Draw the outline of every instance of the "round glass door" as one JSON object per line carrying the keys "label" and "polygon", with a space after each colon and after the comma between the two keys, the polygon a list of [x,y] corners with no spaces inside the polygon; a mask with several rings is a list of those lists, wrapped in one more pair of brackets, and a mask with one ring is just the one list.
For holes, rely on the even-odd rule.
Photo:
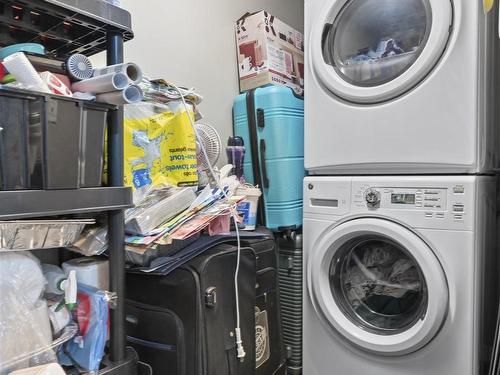
{"label": "round glass door", "polygon": [[379,334],[393,334],[407,330],[425,316],[427,305],[427,288],[425,279],[419,266],[413,257],[399,244],[389,239],[379,235],[371,235],[358,237],[345,243],[332,260],[330,270],[330,280],[332,292],[335,300],[339,302],[344,312],[353,323],[369,331]]}
{"label": "round glass door", "polygon": [[323,18],[314,22],[308,45],[311,62],[317,76],[327,88],[335,94],[351,102],[364,103],[375,103],[389,100],[405,93],[423,80],[436,65],[446,49],[453,23],[453,9],[451,0],[328,0],[320,13]]}
{"label": "round glass door", "polygon": [[370,352],[388,356],[404,355],[415,351],[427,344],[437,333],[445,320],[448,307],[449,294],[445,275],[440,263],[431,249],[422,239],[410,230],[394,222],[378,218],[360,218],[340,224],[323,235],[317,242],[310,253],[306,273],[308,292],[317,315],[323,319],[327,327],[335,331],[335,337],[343,337],[348,343]]}
{"label": "round glass door", "polygon": [[419,56],[427,41],[432,24],[432,15],[429,0],[353,0],[349,1],[333,22],[325,27],[325,37],[323,43],[323,54],[325,62],[334,67],[347,82],[360,86],[376,86],[390,81],[399,76],[413,64]]}

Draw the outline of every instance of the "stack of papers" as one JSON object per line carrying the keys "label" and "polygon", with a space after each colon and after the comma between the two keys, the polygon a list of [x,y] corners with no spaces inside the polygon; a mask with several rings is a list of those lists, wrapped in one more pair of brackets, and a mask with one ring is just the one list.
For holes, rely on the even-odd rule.
{"label": "stack of papers", "polygon": [[131,234],[140,235],[145,235],[151,232],[163,223],[171,219],[184,210],[189,207],[197,197],[192,188],[181,188],[169,187],[153,191],[147,198],[134,208],[127,210],[126,215],[126,231]]}
{"label": "stack of papers", "polygon": [[130,245],[141,246],[148,246],[154,243],[158,244],[167,245],[171,243],[173,239],[180,240],[185,239],[200,232],[207,227],[213,221],[223,216],[228,216],[239,201],[245,197],[233,197],[228,201],[225,197],[224,193],[218,188],[213,189],[207,186],[191,204],[189,207],[177,215],[162,223],[150,231],[139,234],[135,233],[130,233],[126,238],[126,243]]}

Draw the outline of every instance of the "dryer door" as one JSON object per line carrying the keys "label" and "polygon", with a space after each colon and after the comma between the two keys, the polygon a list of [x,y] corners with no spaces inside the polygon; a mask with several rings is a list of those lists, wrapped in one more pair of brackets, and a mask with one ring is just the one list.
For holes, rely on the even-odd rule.
{"label": "dryer door", "polygon": [[309,293],[316,311],[325,321],[327,325],[339,333],[351,344],[370,352],[386,355],[404,355],[415,351],[428,343],[437,333],[446,318],[449,297],[447,284],[444,272],[434,253],[426,243],[413,232],[399,224],[384,219],[364,218],[343,223],[333,229],[315,244],[314,255],[308,263],[307,278]]}
{"label": "dryer door", "polygon": [[322,83],[335,94],[349,101],[360,103],[374,103],[389,100],[406,92],[423,80],[436,64],[446,48],[453,20],[453,8],[450,0],[329,0],[322,13],[326,17],[318,21],[310,42],[311,53],[314,69]]}

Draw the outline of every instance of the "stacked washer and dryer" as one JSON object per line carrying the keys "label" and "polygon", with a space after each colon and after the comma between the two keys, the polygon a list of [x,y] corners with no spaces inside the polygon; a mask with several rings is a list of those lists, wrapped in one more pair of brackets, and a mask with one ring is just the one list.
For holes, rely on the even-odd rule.
{"label": "stacked washer and dryer", "polygon": [[304,182],[304,375],[480,375],[487,373],[494,333],[498,296],[496,241],[496,173],[500,163],[500,147],[496,105],[498,82],[498,8],[486,13],[481,0],[305,0],[307,57],[305,116],[305,164],[310,176]]}

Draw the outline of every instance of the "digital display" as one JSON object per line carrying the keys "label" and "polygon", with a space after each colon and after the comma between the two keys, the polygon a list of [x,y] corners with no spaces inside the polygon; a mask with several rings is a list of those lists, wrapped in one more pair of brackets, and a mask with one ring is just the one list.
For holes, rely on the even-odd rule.
{"label": "digital display", "polygon": [[406,204],[411,205],[415,204],[415,194],[391,194],[391,203],[394,204]]}

